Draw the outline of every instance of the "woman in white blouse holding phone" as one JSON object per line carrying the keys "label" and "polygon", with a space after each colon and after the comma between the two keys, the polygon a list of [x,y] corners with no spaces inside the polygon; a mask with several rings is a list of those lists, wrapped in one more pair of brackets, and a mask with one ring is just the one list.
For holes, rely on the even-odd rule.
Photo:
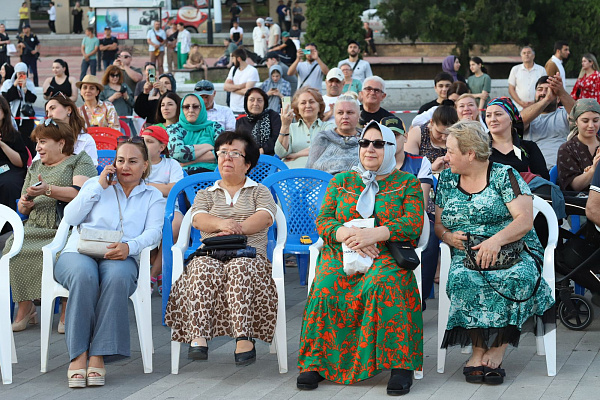
{"label": "woman in white blouse holding phone", "polygon": [[[65,322],[66,341],[71,362],[68,371],[69,387],[101,386],[105,383],[104,355],[130,356],[128,308],[128,299],[136,289],[137,283],[139,255],[144,248],[158,242],[161,238],[165,201],[161,192],[153,186],[146,185],[143,180],[151,172],[147,149],[142,138],[135,137],[119,143],[115,164],[107,166],[98,178],[87,181],[76,198],[65,209],[64,218],[71,226],[78,226],[72,233],[56,264],[54,277],[71,292]],[[108,245],[103,258],[96,258],[79,252],[80,229],[121,231],[122,240]]]}

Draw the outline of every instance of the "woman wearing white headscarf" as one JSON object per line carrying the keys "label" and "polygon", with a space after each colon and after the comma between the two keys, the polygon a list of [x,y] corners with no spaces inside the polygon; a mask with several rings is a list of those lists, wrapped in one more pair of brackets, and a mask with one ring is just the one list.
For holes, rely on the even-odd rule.
{"label": "woman wearing white headscarf", "polygon": [[35,125],[34,120],[28,119],[19,119],[23,117],[34,117],[26,111],[33,111],[33,105],[37,98],[35,91],[35,85],[28,77],[28,66],[24,63],[20,62],[15,65],[13,74],[11,78],[4,81],[0,90],[1,95],[6,98],[10,105],[12,116],[16,118],[19,131],[27,147],[32,155],[36,155],[35,145],[30,138],[31,133]]}
{"label": "woman wearing white headscarf", "polygon": [[253,31],[254,54],[255,53],[262,58],[264,58],[266,54],[267,46],[267,40],[269,35],[269,31],[264,24],[264,19],[259,17],[256,21],[256,26]]}
{"label": "woman wearing white headscarf", "polygon": [[[396,151],[395,137],[390,129],[372,120],[363,130],[359,142],[359,165],[350,171],[338,174],[330,181],[316,224],[324,245],[317,261],[316,273],[306,305],[301,333],[298,365],[301,372],[297,381],[297,388],[306,390],[315,389],[323,379],[345,384],[351,384],[371,377],[386,369],[392,370],[387,389],[389,395],[408,394],[412,381],[412,372],[422,368],[422,319],[420,298],[414,273],[399,267],[386,245],[387,241],[409,241],[415,246],[421,233],[423,222],[423,195],[419,182],[414,175],[397,170],[394,156]],[[343,268],[342,242],[359,254],[373,258],[372,264],[365,274],[346,275]],[[360,218],[375,218],[375,228],[346,228],[343,223]]]}

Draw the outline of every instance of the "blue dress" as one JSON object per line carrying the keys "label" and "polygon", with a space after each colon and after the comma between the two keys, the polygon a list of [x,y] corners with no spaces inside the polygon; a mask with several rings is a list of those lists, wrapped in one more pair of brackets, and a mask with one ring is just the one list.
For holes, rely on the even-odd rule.
{"label": "blue dress", "polygon": [[[534,315],[541,316],[553,307],[552,289],[543,278],[536,294],[530,299],[524,302],[515,302],[506,299],[496,292],[494,288],[506,296],[515,299],[524,299],[530,296],[536,284],[539,274],[534,258],[524,251],[521,255],[522,261],[508,269],[482,272],[490,283],[486,282],[480,273],[464,267],[465,251],[452,248],[452,257],[446,291],[451,302],[448,322],[442,347],[458,344],[465,346],[472,343],[479,347],[495,347],[507,343],[518,345],[520,335],[524,322]],[[442,208],[441,221],[446,228],[452,231],[461,231],[490,237],[506,227],[513,219],[506,205],[520,194],[531,195],[529,188],[520,176],[512,167],[490,162],[487,187],[477,193],[467,193],[460,186],[460,176],[447,169],[441,173],[435,201],[438,207]],[[543,259],[543,249],[533,228],[522,238],[531,250]],[[553,320],[548,312],[548,321]]]}

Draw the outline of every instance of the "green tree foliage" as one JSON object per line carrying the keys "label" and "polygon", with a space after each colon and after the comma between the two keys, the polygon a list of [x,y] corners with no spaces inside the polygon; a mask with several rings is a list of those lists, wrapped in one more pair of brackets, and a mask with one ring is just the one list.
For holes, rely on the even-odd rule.
{"label": "green tree foliage", "polygon": [[330,67],[337,66],[337,62],[347,57],[347,42],[352,39],[362,43],[364,39],[364,32],[360,18],[363,11],[369,8],[369,0],[307,0],[306,15],[308,23],[306,30],[305,43],[315,43],[318,47],[320,58]]}

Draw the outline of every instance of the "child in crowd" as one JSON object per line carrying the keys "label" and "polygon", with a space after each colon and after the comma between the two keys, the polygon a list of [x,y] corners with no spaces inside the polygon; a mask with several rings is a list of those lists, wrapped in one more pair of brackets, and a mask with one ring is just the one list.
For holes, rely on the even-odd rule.
{"label": "child in crowd", "polygon": [[269,78],[264,81],[261,88],[269,97],[268,106],[267,108],[279,113],[282,107],[282,101],[284,96],[291,96],[291,84],[282,78],[282,68],[278,65],[272,65],[269,69]]}
{"label": "child in crowd", "polygon": [[[143,138],[148,150],[149,160],[151,164],[151,170],[150,174],[146,180],[147,184],[155,187],[160,190],[164,197],[167,197],[172,188],[179,180],[183,179],[183,170],[179,163],[173,159],[166,157],[160,157],[163,155],[168,156],[167,146],[169,139],[166,130],[159,126],[154,125],[146,128],[140,134]],[[162,294],[162,247],[159,246],[158,251],[151,260],[151,282],[156,285],[160,294]],[[175,243],[177,241],[177,237],[183,216],[176,205],[172,226]]]}
{"label": "child in crowd", "polygon": [[208,80],[207,73],[208,67],[201,54],[199,44],[192,44],[190,51],[188,55],[188,58],[183,67],[187,69],[191,69],[195,70],[204,69],[204,79]]}
{"label": "child in crowd", "polygon": [[440,106],[443,101],[447,99],[447,92],[451,85],[454,81],[453,77],[449,74],[445,72],[440,72],[435,76],[434,81],[434,88],[438,97],[434,100],[421,106],[419,110],[418,115],[426,111],[435,106]]}

